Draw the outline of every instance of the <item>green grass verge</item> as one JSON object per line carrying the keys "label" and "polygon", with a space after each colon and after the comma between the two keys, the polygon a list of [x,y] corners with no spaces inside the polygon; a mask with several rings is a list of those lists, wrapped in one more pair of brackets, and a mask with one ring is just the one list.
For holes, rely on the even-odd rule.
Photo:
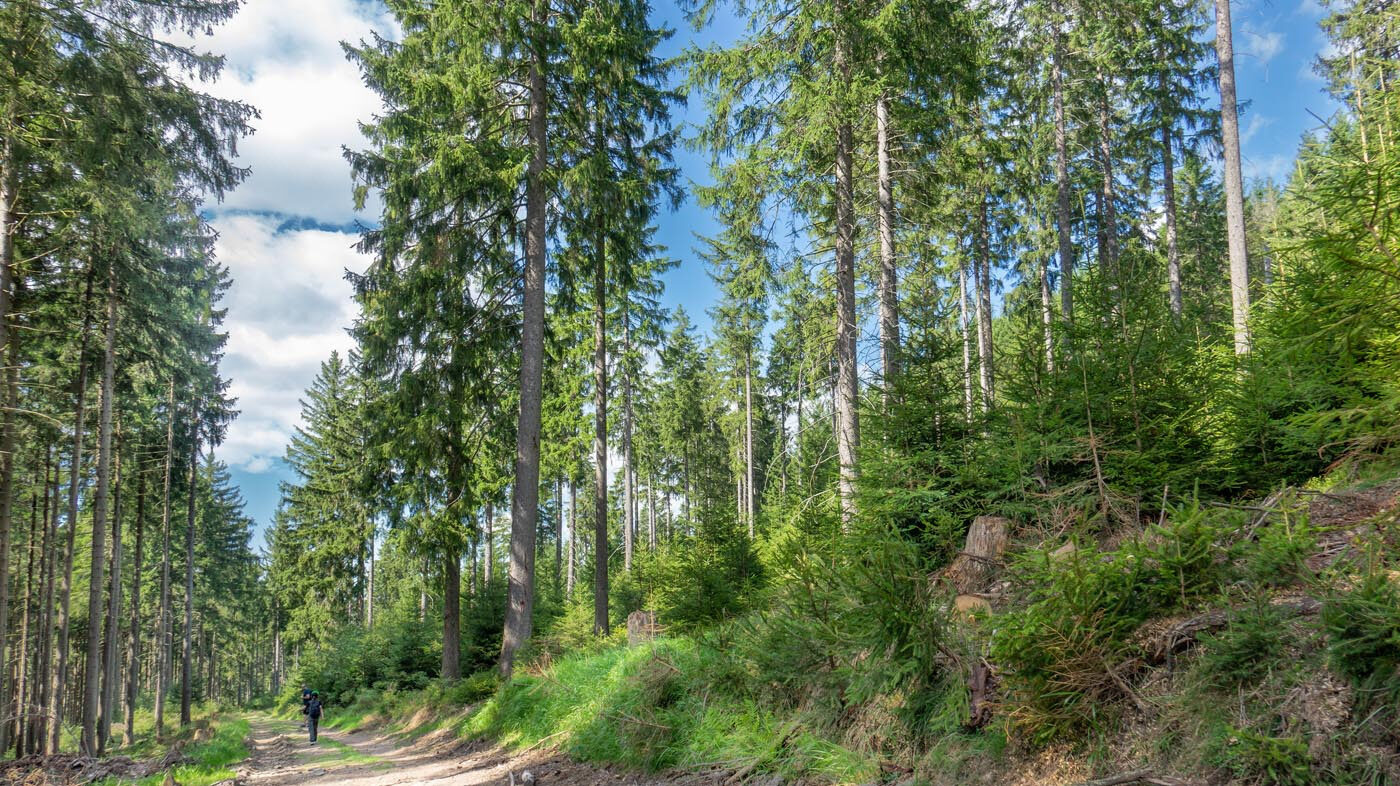
{"label": "green grass verge", "polygon": [[835,782],[869,782],[878,772],[877,761],[810,733],[798,719],[779,717],[752,702],[718,694],[706,680],[717,654],[687,638],[670,638],[637,648],[614,648],[563,657],[539,675],[517,677],[457,722],[457,732],[464,736],[492,738],[515,748],[547,743],[582,761],[610,762],[651,771],[666,768],[698,768],[715,764]]}
{"label": "green grass verge", "polygon": [[[173,768],[174,779],[182,786],[208,786],[219,781],[233,778],[235,774],[231,766],[247,758],[249,754],[245,741],[250,729],[249,721],[243,716],[217,716],[212,719],[214,736],[207,741],[190,745],[184,752],[194,761]],[[100,786],[158,786],[164,782],[165,774],[159,773],[140,780],[109,778],[98,782]]]}

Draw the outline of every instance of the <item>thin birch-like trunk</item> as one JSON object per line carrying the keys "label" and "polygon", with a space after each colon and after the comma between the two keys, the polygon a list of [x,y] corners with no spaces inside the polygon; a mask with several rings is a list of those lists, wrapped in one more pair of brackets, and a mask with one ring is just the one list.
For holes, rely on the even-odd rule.
{"label": "thin birch-like trunk", "polygon": [[1226,203],[1226,216],[1234,346],[1236,355],[1245,355],[1250,351],[1249,320],[1250,304],[1248,258],[1246,239],[1243,190],[1231,18],[1229,0],[1215,0],[1217,30],[1216,43],[1222,121],[1221,126],[1224,155],[1224,179]]}
{"label": "thin birch-like trunk", "polygon": [[157,740],[162,742],[165,737],[164,710],[170,686],[172,651],[171,631],[172,627],[170,559],[172,508],[172,479],[174,454],[175,384],[173,377],[168,384],[167,411],[167,427],[164,465],[161,540],[160,604],[157,622],[157,636],[155,644],[155,662],[154,717]]}

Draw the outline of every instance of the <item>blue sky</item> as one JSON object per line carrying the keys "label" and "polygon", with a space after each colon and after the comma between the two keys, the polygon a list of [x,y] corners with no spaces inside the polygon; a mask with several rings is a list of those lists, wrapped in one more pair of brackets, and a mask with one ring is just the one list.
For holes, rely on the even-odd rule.
{"label": "blue sky", "polygon": [[[242,413],[216,454],[228,463],[260,528],[270,522],[278,500],[278,483],[288,475],[279,458],[299,416],[298,399],[325,357],[352,344],[344,331],[356,314],[342,271],[364,267],[349,229],[356,218],[340,146],[362,146],[356,123],[374,113],[378,103],[340,52],[339,41],[364,39],[372,29],[392,35],[393,26],[378,3],[364,0],[249,0],[238,16],[200,44],[227,57],[227,70],[212,92],[252,103],[263,112],[255,134],[240,145],[242,160],[253,169],[252,177],[223,204],[209,207],[220,236],[218,253],[235,278],[227,299],[230,340],[224,366]],[[1233,4],[1239,95],[1249,105],[1241,121],[1246,178],[1285,178],[1302,134],[1335,111],[1311,65],[1327,41],[1316,25],[1324,13],[1315,0],[1244,1]],[[712,218],[689,199],[677,211],[660,216],[658,238],[682,264],[666,275],[666,305],[682,305],[703,326],[716,290],[694,252],[695,238],[716,229]],[[675,54],[688,44],[730,40],[738,33],[737,21],[720,14],[710,29],[696,34],[673,2],[661,0],[654,18],[677,30],[663,54]],[[683,148],[676,154],[684,179],[707,181],[707,159]],[[691,124],[703,120],[703,106],[697,100],[679,112],[678,121]]]}

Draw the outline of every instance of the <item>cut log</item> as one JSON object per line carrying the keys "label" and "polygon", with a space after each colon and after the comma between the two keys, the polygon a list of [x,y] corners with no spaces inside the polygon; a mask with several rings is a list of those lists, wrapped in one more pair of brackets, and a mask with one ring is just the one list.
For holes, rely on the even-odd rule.
{"label": "cut log", "polygon": [[[1176,623],[1154,637],[1145,648],[1148,664],[1159,665],[1172,659],[1178,654],[1194,646],[1200,633],[1223,628],[1239,615],[1248,612],[1248,608],[1229,608],[1216,610]],[[1268,605],[1273,610],[1296,616],[1315,614],[1320,610],[1322,603],[1313,597],[1302,597],[1276,600]]]}
{"label": "cut log", "polygon": [[944,571],[942,575],[953,587],[959,595],[972,595],[987,589],[1002,565],[1002,558],[1006,548],[1010,527],[1009,519],[998,516],[978,516],[973,521],[966,538],[964,547]]}
{"label": "cut log", "polygon": [[970,618],[983,613],[989,613],[991,609],[990,601],[982,595],[960,594],[954,597],[954,610],[965,617]]}

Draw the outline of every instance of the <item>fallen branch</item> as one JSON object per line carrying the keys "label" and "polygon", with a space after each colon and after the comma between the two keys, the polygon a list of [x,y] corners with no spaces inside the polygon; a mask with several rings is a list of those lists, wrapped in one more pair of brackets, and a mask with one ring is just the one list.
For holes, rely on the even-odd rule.
{"label": "fallen branch", "polygon": [[1130,699],[1139,711],[1145,714],[1151,714],[1153,708],[1132,689],[1112,665],[1106,659],[1102,659],[1104,668],[1112,680],[1122,693]]}
{"label": "fallen branch", "polygon": [[1152,771],[1146,769],[1125,772],[1103,778],[1080,782],[1073,786],[1121,786],[1125,784],[1140,783],[1153,775]]}
{"label": "fallen branch", "polygon": [[605,714],[605,716],[613,720],[633,723],[650,727],[668,732],[672,731],[671,727],[634,717],[625,713],[618,713],[616,714]]}
{"label": "fallen branch", "polygon": [[1194,786],[1200,782],[1173,776],[1162,776],[1154,774],[1152,770],[1146,769],[1140,769],[1126,772],[1098,779],[1080,782],[1073,786],[1124,786],[1128,784],[1149,784],[1153,786]]}
{"label": "fallen branch", "polygon": [[[1231,608],[1212,611],[1177,623],[1162,633],[1147,648],[1147,660],[1149,664],[1158,665],[1169,661],[1177,654],[1194,645],[1200,633],[1223,628],[1244,609]],[[1271,602],[1270,608],[1277,611],[1290,613],[1295,616],[1303,616],[1317,613],[1323,605],[1316,598],[1304,596],[1299,598]]]}

